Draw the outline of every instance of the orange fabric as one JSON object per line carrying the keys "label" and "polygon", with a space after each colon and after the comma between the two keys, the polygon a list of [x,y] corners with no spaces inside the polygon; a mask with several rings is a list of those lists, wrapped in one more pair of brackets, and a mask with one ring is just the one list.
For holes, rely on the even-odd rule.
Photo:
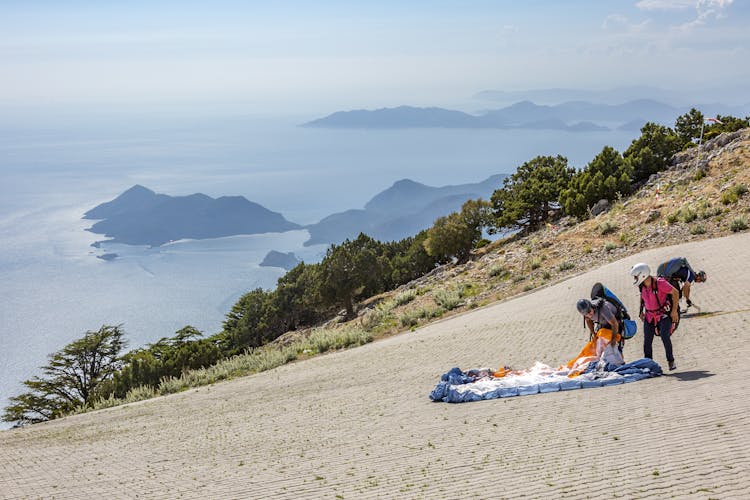
{"label": "orange fabric", "polygon": [[[608,328],[602,328],[597,332],[596,337],[598,337],[603,338],[608,341],[611,341],[613,332]],[[615,341],[618,342],[621,340],[621,335],[618,333],[616,337]]]}
{"label": "orange fabric", "polygon": [[[611,329],[606,328],[602,328],[597,331],[596,336],[591,340],[585,344],[579,354],[565,365],[567,369],[572,369],[577,366],[579,366],[592,361],[598,361],[596,349],[597,338],[602,338],[609,342],[612,338],[613,333]],[[567,376],[571,378],[575,377],[581,374],[584,370],[574,370]],[[618,333],[615,340],[618,341],[622,338]]]}
{"label": "orange fabric", "polygon": [[565,366],[569,369],[573,367],[576,363],[576,362],[582,358],[592,357],[596,358],[596,337],[585,344],[582,349],[577,356],[569,361]]}

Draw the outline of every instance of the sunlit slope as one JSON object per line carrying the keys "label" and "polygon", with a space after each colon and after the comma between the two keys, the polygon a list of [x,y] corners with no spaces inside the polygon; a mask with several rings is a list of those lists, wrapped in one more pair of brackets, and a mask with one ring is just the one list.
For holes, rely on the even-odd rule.
{"label": "sunlit slope", "polygon": [[[617,494],[626,497],[747,497],[750,493],[750,437],[742,430],[748,409],[746,374],[748,354],[750,234],[744,234],[651,250],[593,270],[537,292],[441,321],[417,330],[358,348],[315,358],[242,379],[166,397],[1,433],[0,491],[4,497],[51,496],[62,498],[93,496],[278,497],[408,498],[563,497],[577,498]],[[465,368],[506,364],[523,369],[537,360],[552,364],[563,363],[577,352],[586,336],[574,300],[587,294],[593,281],[603,281],[621,296],[631,310],[637,310],[637,296],[626,272],[635,261],[653,264],[675,255],[687,255],[694,266],[708,271],[709,282],[694,286],[693,299],[707,314],[685,320],[674,339],[678,370],[663,377],[626,385],[454,405],[430,402],[427,396],[443,372],[456,365]],[[625,346],[628,361],[641,356],[641,332]],[[663,349],[658,340],[653,349],[658,362],[664,363]]]}

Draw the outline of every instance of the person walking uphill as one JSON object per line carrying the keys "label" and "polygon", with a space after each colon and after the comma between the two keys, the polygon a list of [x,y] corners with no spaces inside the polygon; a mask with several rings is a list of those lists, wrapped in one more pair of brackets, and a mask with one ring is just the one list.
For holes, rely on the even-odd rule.
{"label": "person walking uphill", "polygon": [[652,345],[654,334],[659,335],[663,344],[670,371],[676,369],[671,338],[672,326],[678,321],[679,293],[664,277],[653,277],[649,266],[644,263],[638,263],[631,268],[630,274],[634,279],[634,285],[638,285],[640,292],[640,317],[643,321],[644,335],[644,357],[653,359]]}

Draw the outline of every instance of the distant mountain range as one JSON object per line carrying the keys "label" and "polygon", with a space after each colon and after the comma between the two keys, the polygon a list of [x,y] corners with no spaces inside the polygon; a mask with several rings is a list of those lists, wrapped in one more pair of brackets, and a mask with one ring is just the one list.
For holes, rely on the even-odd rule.
{"label": "distant mountain range", "polygon": [[510,104],[520,101],[528,100],[541,104],[555,104],[571,101],[586,101],[598,103],[614,104],[643,99],[653,99],[670,105],[679,107],[698,102],[712,102],[716,99],[737,104],[741,104],[747,109],[748,95],[746,86],[705,89],[698,91],[684,88],[674,89],[668,89],[649,86],[626,86],[607,89],[596,90],[569,88],[550,88],[513,91],[497,90],[485,90],[477,93],[472,97],[476,100]]}
{"label": "distant mountain range", "polygon": [[[368,110],[339,111],[322,118],[305,123],[304,127],[391,129],[396,128],[452,128],[545,129],[583,132],[609,130],[611,126],[625,130],[637,130],[648,121],[672,124],[677,117],[687,112],[689,108],[674,107],[655,100],[639,99],[616,105],[578,101],[570,101],[555,105],[539,105],[529,101],[522,101],[500,109],[490,110],[476,116],[464,112],[433,107],[425,108],[406,106]],[[747,107],[732,107],[715,104],[696,107],[707,116],[726,115],[744,116],[748,111]]]}
{"label": "distant mountain range", "polygon": [[[112,238],[108,242],[157,246],[179,239],[202,239],[244,234],[252,234],[307,229],[311,237],[304,245],[339,243],[348,238],[352,239],[362,232],[382,241],[400,240],[430,227],[437,218],[459,210],[466,200],[481,198],[488,199],[495,190],[501,187],[505,174],[499,174],[478,183],[439,187],[432,187],[406,179],[398,181],[366,203],[364,209],[353,209],[331,215],[314,224],[301,226],[287,220],[281,215],[239,196],[214,199],[203,194],[176,197],[160,194],[140,185],[133,186],[113,200],[99,205],[84,214],[84,219],[100,219],[87,230]],[[262,265],[290,268],[297,264],[295,255],[270,252]]]}
{"label": "distant mountain range", "polygon": [[111,201],[101,204],[84,214],[84,219],[101,219],[87,230],[110,237],[112,242],[140,245],[158,246],[173,240],[214,238],[240,234],[255,234],[273,232],[284,232],[302,227],[287,220],[280,214],[269,210],[240,196],[226,196],[215,199],[200,193],[187,196],[173,197],[155,192],[140,185],[135,185]]}
{"label": "distant mountain range", "polygon": [[361,231],[381,241],[392,241],[415,235],[422,230],[431,227],[437,218],[459,210],[466,200],[481,198],[488,199],[495,190],[501,187],[506,174],[497,174],[479,183],[439,187],[431,187],[411,180],[405,179],[396,182],[389,188],[373,197],[362,209],[353,209],[331,215],[314,224],[305,227],[311,235],[305,246],[322,243],[339,243],[348,238],[353,240]]}

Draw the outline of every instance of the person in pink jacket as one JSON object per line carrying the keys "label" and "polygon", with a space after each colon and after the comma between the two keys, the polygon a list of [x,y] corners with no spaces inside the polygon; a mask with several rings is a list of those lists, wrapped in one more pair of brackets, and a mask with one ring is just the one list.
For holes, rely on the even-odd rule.
{"label": "person in pink jacket", "polygon": [[638,263],[632,267],[630,273],[634,280],[634,285],[639,286],[640,296],[640,317],[643,321],[644,341],[644,357],[653,359],[652,344],[654,335],[660,336],[664,347],[670,371],[676,369],[671,338],[673,326],[678,320],[678,310],[679,292],[664,278],[651,276],[650,267],[644,263]]}

